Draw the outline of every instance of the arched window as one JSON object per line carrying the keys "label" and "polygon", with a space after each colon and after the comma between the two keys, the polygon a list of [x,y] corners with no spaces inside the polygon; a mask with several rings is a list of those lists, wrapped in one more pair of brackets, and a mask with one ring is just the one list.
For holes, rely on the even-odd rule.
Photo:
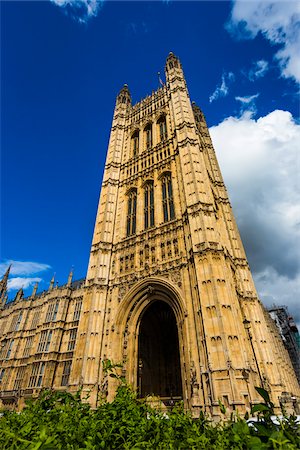
{"label": "arched window", "polygon": [[139,132],[137,129],[132,136],[131,140],[132,144],[131,143],[132,149],[132,153],[133,157],[136,157],[138,155],[139,149]]}
{"label": "arched window", "polygon": [[163,209],[164,221],[166,222],[171,220],[175,218],[175,214],[173,198],[172,186],[171,175],[170,173],[166,173],[162,178],[162,189]]}
{"label": "arched window", "polygon": [[152,147],[152,124],[150,123],[145,127],[144,131],[145,133],[146,149],[148,149]]}
{"label": "arched window", "polygon": [[127,222],[127,237],[136,233],[136,213],[137,197],[137,193],[136,189],[134,189],[129,192],[128,197],[128,201]]}
{"label": "arched window", "polygon": [[159,132],[160,140],[161,142],[165,140],[167,137],[166,119],[165,115],[161,116],[157,122],[159,128]]}
{"label": "arched window", "polygon": [[147,182],[144,189],[144,221],[145,229],[154,226],[154,186],[152,180],[151,182]]}

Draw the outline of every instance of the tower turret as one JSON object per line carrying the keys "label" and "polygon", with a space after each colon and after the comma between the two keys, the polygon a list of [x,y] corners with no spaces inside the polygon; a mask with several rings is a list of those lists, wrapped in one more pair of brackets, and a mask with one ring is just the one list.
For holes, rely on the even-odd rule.
{"label": "tower turret", "polygon": [[[181,63],[172,52],[166,59],[166,84],[133,106],[128,86],[124,86],[117,96],[113,120],[82,305],[83,309],[78,329],[81,344],[76,347],[69,385],[75,389],[80,382],[89,393],[91,386],[107,386],[108,395],[111,400],[116,386],[103,370],[101,362],[107,358],[123,362],[123,374],[142,397],[152,393],[166,400],[175,398],[180,399],[197,415],[201,409],[219,415],[219,398],[232,410],[238,406],[242,412],[259,400],[254,387],[263,384],[263,380],[268,377],[272,399],[276,400],[282,391],[300,393],[295,386],[296,378],[290,375],[290,366],[280,364],[264,316],[263,308],[258,299],[236,224],[203,114],[199,108],[191,103]],[[96,387],[90,395],[91,404],[97,405],[98,393]]]}
{"label": "tower turret", "polygon": [[181,88],[182,89],[186,88],[186,84],[182,67],[179,58],[176,56],[171,52],[170,52],[167,58],[165,68],[166,79],[168,84],[168,86],[171,90],[174,89],[174,83],[176,83],[176,86]]}
{"label": "tower turret", "polygon": [[120,91],[117,97],[116,104],[119,105],[119,104],[126,105],[126,106],[130,104],[131,106],[131,97],[129,89],[127,84],[124,84],[123,88]]}

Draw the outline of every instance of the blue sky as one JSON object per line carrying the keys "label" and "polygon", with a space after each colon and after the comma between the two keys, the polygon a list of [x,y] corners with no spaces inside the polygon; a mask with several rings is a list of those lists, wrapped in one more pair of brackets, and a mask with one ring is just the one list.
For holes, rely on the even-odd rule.
{"label": "blue sky", "polygon": [[157,71],[163,73],[165,60],[170,50],[179,56],[183,66],[191,98],[203,109],[207,119],[259,293],[265,303],[287,304],[299,321],[297,304],[300,287],[299,225],[300,221],[299,164],[299,97],[300,63],[296,53],[299,48],[299,5],[295,2],[263,1],[125,2],[85,0],[81,1],[56,0],[37,2],[1,2],[1,253],[0,276],[10,262],[14,260],[10,285],[10,297],[23,285],[29,293],[35,280],[40,280],[40,290],[46,289],[54,272],[59,285],[65,283],[72,265],[77,279],[85,276],[115,99],[116,95],[124,83],[128,84],[134,101],[138,101],[158,87]]}

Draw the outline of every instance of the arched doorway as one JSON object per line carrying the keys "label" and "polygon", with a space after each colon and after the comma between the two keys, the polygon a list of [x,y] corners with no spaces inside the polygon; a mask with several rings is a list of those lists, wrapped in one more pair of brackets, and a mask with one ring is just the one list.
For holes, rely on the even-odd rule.
{"label": "arched doorway", "polygon": [[165,301],[156,300],[146,309],[141,318],[138,340],[138,391],[140,398],[153,394],[164,400],[172,399],[176,400],[182,399],[182,387],[179,346],[178,333],[175,315],[171,307]]}

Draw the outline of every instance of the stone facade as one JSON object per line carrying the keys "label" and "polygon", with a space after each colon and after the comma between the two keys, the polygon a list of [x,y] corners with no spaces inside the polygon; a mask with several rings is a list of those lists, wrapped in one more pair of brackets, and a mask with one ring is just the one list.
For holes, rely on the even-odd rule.
{"label": "stone facade", "polygon": [[[155,394],[167,405],[179,399],[197,416],[202,409],[214,416],[219,414],[219,399],[231,410],[246,411],[252,404],[260,401],[254,387],[263,385],[269,392],[277,408],[283,396],[289,406],[300,396],[299,386],[289,356],[275,327],[258,298],[203,113],[190,99],[180,61],[171,52],[166,61],[166,84],[137,104],[132,105],[129,88],[125,85],[117,97],[87,275],[85,283],[75,287],[70,280],[67,286],[52,288],[49,292],[26,299],[19,298],[11,304],[3,306],[1,317],[2,368],[6,370],[2,377],[2,400],[22,403],[24,395],[34,395],[43,387],[66,388],[73,392],[81,385],[93,407],[97,405],[100,391],[111,399],[116,389],[116,381],[103,372],[102,360],[109,359],[123,364],[123,374],[140,395]],[[49,319],[48,310],[55,302],[59,304],[55,318]],[[74,311],[79,302],[82,306],[80,317],[74,321]],[[40,311],[39,323],[34,328],[34,314]],[[29,356],[25,351],[26,346],[30,347]]]}

